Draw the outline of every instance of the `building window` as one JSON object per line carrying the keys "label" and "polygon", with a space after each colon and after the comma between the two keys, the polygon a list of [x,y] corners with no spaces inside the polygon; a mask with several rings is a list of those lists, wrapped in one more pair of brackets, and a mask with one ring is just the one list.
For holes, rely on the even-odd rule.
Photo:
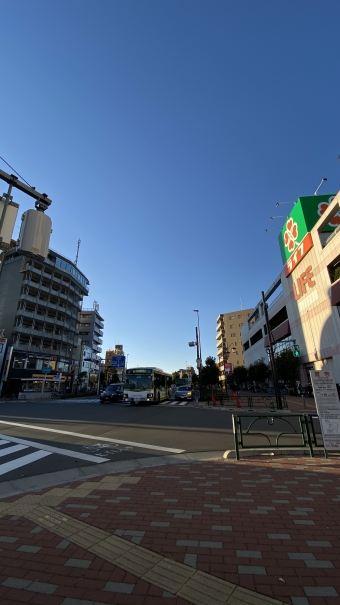
{"label": "building window", "polygon": [[13,366],[12,367],[17,369],[22,368],[24,368],[24,363],[25,359],[20,357],[15,357],[13,362]]}
{"label": "building window", "polygon": [[243,316],[240,315],[238,315],[237,318],[239,319]]}
{"label": "building window", "polygon": [[235,327],[235,325],[234,324],[230,324],[229,328],[230,326],[230,330],[231,329]]}
{"label": "building window", "polygon": [[233,320],[234,318],[234,316],[229,316],[229,320]]}
{"label": "building window", "polygon": [[231,333],[231,337],[236,337],[236,333]]}

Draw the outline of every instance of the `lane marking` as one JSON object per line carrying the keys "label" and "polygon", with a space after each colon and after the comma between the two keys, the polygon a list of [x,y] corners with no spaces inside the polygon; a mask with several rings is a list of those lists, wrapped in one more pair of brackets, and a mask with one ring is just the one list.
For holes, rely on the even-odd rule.
{"label": "lane marking", "polygon": [[[42,431],[79,437],[83,439],[88,439],[113,443],[117,443],[136,447],[146,449],[159,451],[163,451],[171,453],[183,453],[186,451],[181,449],[168,448],[160,446],[157,446],[122,440],[79,433],[43,427],[21,423],[18,423],[0,420],[0,424],[4,424],[6,425],[20,427]],[[0,438],[5,437],[14,441],[13,437],[6,435],[0,435]],[[40,449],[44,448],[39,444]],[[45,449],[50,446],[44,446]],[[23,443],[25,441],[17,441]]]}
{"label": "lane marking", "polygon": [[[15,443],[22,444],[21,450],[26,447],[38,448],[37,449],[70,457],[96,463],[109,462],[111,458],[106,458],[94,456],[87,454],[79,453],[75,451],[57,447],[42,444],[38,442],[30,441],[15,437],[11,437],[11,441]],[[2,451],[8,450],[13,448],[6,448],[6,450],[0,450],[0,456]],[[4,435],[0,435],[0,439],[1,437]],[[15,447],[20,447],[18,446],[12,446]]]}
{"label": "lane marking", "polygon": [[37,451],[22,457],[3,464],[0,467],[0,475],[2,475],[16,469],[36,461],[40,459],[50,455],[50,452],[41,451]]}
{"label": "lane marking", "polygon": [[28,449],[26,445],[15,445],[13,446],[7,447],[0,450],[0,457],[6,456],[8,455],[24,449]]}
{"label": "lane marking", "polygon": [[9,442],[8,440],[0,440],[0,446],[10,443]]}

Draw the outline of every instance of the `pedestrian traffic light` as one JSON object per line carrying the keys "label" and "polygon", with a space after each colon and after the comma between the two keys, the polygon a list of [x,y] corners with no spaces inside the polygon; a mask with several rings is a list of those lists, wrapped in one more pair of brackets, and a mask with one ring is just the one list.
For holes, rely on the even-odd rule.
{"label": "pedestrian traffic light", "polygon": [[299,345],[294,345],[294,355],[295,357],[299,357],[300,356],[300,352]]}

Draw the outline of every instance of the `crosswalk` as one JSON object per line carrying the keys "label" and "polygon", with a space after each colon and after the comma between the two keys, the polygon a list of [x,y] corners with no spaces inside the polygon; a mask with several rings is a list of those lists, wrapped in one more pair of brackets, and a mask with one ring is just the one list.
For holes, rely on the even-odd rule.
{"label": "crosswalk", "polygon": [[34,450],[29,453],[27,452],[23,455],[14,458],[8,461],[4,461],[0,466],[0,475],[3,475],[9,472],[37,461],[50,455],[50,452],[36,449],[24,444],[17,444],[13,445],[13,442],[5,439],[0,439],[0,458],[5,458],[17,453],[26,450]]}
{"label": "crosswalk", "polygon": [[56,454],[83,461],[98,464],[110,461],[110,458],[104,457],[99,457],[95,455],[86,454],[77,450],[62,448],[42,443],[5,435],[0,435],[0,476],[4,475],[20,468],[41,460],[53,454]]}
{"label": "crosswalk", "polygon": [[189,401],[185,400],[186,401],[173,401],[170,400],[162,402],[161,401],[160,405],[177,406],[185,406],[189,404]]}

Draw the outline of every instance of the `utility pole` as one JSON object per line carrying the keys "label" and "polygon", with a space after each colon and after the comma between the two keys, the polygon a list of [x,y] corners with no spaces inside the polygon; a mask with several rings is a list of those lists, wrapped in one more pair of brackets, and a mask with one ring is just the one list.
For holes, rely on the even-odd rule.
{"label": "utility pole", "polygon": [[262,299],[264,311],[267,330],[268,340],[268,346],[271,365],[274,385],[276,400],[278,409],[282,409],[282,402],[280,388],[278,382],[277,374],[276,370],[275,359],[272,343],[273,337],[270,328],[268,312],[268,305],[265,299],[265,295],[262,290]]}

